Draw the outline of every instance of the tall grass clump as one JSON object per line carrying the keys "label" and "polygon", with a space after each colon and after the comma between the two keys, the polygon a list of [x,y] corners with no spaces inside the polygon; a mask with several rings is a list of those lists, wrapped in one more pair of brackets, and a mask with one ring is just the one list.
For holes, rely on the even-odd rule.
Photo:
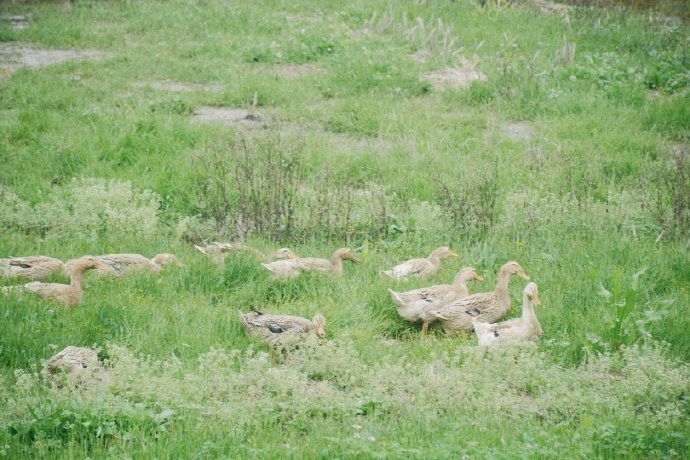
{"label": "tall grass clump", "polygon": [[191,161],[195,187],[192,200],[198,219],[184,219],[182,232],[199,233],[194,227],[204,226],[204,222],[212,221],[214,234],[218,237],[245,239],[253,235],[276,240],[301,240],[318,238],[347,240],[359,234],[368,235],[382,234],[386,229],[388,200],[381,188],[374,184],[361,185],[329,168],[324,168],[309,179],[307,159],[298,146],[287,146],[276,133],[264,140],[241,136],[221,146],[215,145],[203,148]]}
{"label": "tall grass clump", "polygon": [[160,196],[151,190],[136,191],[129,181],[110,180],[91,178],[86,179],[73,179],[64,187],[57,187],[49,191],[44,201],[32,205],[18,196],[6,186],[2,190],[3,199],[0,205],[0,224],[5,230],[40,236],[44,238],[62,240],[77,238],[94,242],[104,235],[138,235],[149,238],[156,233],[158,222],[157,212],[160,204]]}

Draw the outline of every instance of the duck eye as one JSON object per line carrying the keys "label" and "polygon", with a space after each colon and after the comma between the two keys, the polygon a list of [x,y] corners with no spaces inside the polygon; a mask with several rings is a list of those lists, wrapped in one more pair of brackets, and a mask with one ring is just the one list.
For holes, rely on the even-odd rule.
{"label": "duck eye", "polygon": [[83,363],[81,364],[82,368],[86,368],[88,367],[87,363]]}

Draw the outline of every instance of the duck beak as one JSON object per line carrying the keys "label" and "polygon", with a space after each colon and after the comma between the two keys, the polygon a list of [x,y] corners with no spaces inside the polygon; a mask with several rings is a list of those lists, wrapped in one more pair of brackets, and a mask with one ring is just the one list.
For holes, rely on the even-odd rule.
{"label": "duck beak", "polygon": [[522,279],[526,280],[530,280],[530,278],[525,272],[521,270],[521,271],[516,274],[522,278]]}
{"label": "duck beak", "polygon": [[481,276],[477,274],[474,279],[478,281],[483,282],[484,280],[485,279]]}

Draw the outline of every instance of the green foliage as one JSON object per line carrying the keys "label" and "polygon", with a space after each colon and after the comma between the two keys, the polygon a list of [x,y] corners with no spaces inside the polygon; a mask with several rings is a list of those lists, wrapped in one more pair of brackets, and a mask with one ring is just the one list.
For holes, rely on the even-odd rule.
{"label": "green foliage", "polygon": [[39,235],[57,239],[81,238],[87,240],[94,241],[106,233],[131,234],[147,237],[152,236],[157,230],[157,212],[159,205],[159,198],[157,194],[149,190],[137,192],[132,189],[131,183],[114,180],[94,179],[74,180],[66,187],[57,189],[48,196],[47,200],[33,207],[12,192],[6,189],[2,190],[4,198],[0,207],[0,225],[7,230]]}

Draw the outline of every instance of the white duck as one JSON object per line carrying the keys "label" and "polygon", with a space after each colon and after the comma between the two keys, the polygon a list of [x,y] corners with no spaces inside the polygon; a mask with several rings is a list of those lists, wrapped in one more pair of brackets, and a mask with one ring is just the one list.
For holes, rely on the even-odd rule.
{"label": "white duck", "polygon": [[540,300],[538,296],[538,288],[535,282],[530,282],[526,286],[523,292],[523,296],[522,317],[512,319],[505,321],[491,324],[486,322],[476,321],[472,322],[478,339],[478,345],[483,346],[502,345],[529,342],[538,343],[542,335],[542,329],[534,310],[535,306],[540,304]]}
{"label": "white duck", "polygon": [[457,253],[453,252],[449,247],[444,246],[436,249],[426,258],[417,258],[408,260],[388,270],[381,271],[382,275],[398,280],[404,279],[408,277],[427,278],[434,276],[439,271],[441,260],[446,258],[457,257]]}
{"label": "white duck", "polygon": [[467,286],[467,282],[471,280],[483,281],[482,277],[478,275],[475,269],[471,267],[464,267],[457,274],[452,285],[444,284],[421,288],[405,292],[398,292],[388,289],[391,296],[396,305],[399,314],[402,318],[415,323],[422,322],[421,335],[426,334],[428,325],[437,318],[429,315],[428,312],[446,303],[467,297],[469,294]]}

